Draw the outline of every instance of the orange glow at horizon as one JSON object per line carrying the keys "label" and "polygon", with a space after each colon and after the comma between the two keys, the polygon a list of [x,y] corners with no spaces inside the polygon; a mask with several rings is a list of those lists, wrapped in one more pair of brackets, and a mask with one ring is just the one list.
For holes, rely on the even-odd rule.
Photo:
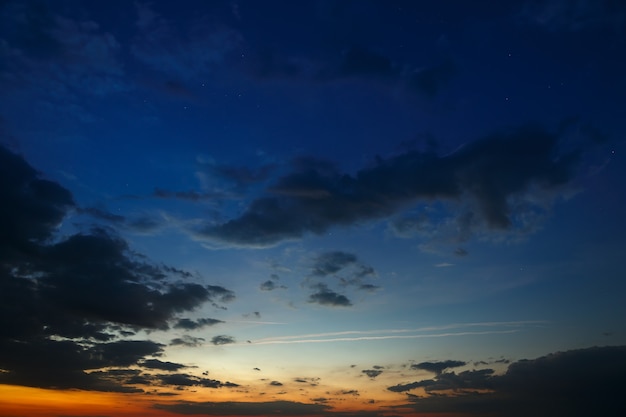
{"label": "orange glow at horizon", "polygon": [[69,390],[53,390],[7,385],[0,385],[0,417],[18,416],[45,417],[64,415],[99,416],[105,414],[123,417],[146,416],[148,412],[150,416],[172,416],[172,414],[163,411],[151,409],[145,395]]}
{"label": "orange glow at horizon", "polygon": [[[255,402],[281,401],[309,402],[286,395],[277,396],[254,395],[254,399],[249,395],[244,399],[242,393],[233,393],[210,391],[211,394],[220,392],[218,396],[203,392],[187,392],[171,397],[162,397],[144,393],[115,393],[73,390],[53,390],[0,384],[0,417],[14,417],[18,416],[39,417],[77,416],[86,417],[90,416],[97,417],[105,415],[113,417],[133,417],[144,416],[157,417],[174,416],[178,414],[153,407],[154,404],[160,404],[181,402]],[[356,397],[331,400],[326,404],[334,408],[321,414],[331,416],[335,413],[367,411],[379,411],[382,416],[388,413],[380,409],[382,402],[367,403],[363,398]],[[456,414],[418,414],[409,409],[395,408],[390,414],[414,417],[460,417]],[[390,404],[386,403],[381,407],[384,409]]]}

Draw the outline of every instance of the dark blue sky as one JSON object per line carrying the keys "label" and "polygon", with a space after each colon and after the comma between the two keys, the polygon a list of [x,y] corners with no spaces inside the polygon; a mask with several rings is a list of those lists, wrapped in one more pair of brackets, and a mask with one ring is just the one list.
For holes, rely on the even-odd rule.
{"label": "dark blue sky", "polygon": [[[337,412],[366,412],[375,415],[448,412],[460,415],[514,415],[520,408],[534,415],[612,414],[625,371],[625,187],[626,7],[620,1],[256,1],[104,2],[11,0],[0,3],[0,263],[1,283],[0,386],[123,393],[156,413],[220,413],[225,403],[234,414],[316,415]],[[94,408],[89,415],[115,415],[114,411]],[[606,381],[593,392],[588,381]],[[175,398],[148,399],[155,392]],[[43,351],[56,365],[42,362]],[[555,405],[570,401],[572,410]],[[563,387],[547,396],[548,387]]]}

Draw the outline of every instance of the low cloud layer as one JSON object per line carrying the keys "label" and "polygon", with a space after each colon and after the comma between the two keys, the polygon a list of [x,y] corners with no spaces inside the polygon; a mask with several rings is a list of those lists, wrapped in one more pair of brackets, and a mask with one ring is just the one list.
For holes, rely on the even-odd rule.
{"label": "low cloud layer", "polygon": [[541,417],[580,417],[592,415],[622,415],[626,408],[623,401],[623,380],[626,373],[626,346],[598,347],[555,353],[532,360],[522,360],[512,363],[504,375],[496,375],[492,369],[471,370],[458,373],[452,372],[439,372],[435,378],[387,387],[391,392],[408,392],[417,388],[423,388],[428,396],[408,395],[409,403],[404,406],[414,409],[418,413],[460,413],[473,416],[496,415],[506,417],[529,415]]}

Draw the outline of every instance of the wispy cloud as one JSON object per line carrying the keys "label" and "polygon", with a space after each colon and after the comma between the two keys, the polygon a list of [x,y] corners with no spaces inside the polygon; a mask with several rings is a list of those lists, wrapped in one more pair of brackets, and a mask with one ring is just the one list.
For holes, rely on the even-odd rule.
{"label": "wispy cloud", "polygon": [[[402,339],[431,338],[473,335],[499,334],[514,333],[520,331],[522,327],[540,326],[549,323],[545,321],[512,321],[508,322],[488,322],[466,323],[457,323],[440,326],[435,326],[407,329],[350,330],[346,331],[270,337],[256,340],[251,343],[258,345],[272,344],[293,344],[316,343],[347,342],[356,341]],[[446,330],[456,329],[460,330],[480,327],[486,328],[486,330],[470,331],[442,332]],[[490,329],[488,328],[500,327],[500,329]]]}

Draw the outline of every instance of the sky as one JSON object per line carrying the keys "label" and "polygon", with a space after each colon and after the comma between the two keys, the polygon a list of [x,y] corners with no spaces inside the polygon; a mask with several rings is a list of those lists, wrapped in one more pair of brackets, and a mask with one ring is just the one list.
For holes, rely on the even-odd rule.
{"label": "sky", "polygon": [[626,3],[608,0],[414,1],[334,0],[129,1],[7,0],[0,2],[0,417],[269,416],[325,417],[622,416],[626,410],[622,392],[626,386],[626,218],[626,106]]}

